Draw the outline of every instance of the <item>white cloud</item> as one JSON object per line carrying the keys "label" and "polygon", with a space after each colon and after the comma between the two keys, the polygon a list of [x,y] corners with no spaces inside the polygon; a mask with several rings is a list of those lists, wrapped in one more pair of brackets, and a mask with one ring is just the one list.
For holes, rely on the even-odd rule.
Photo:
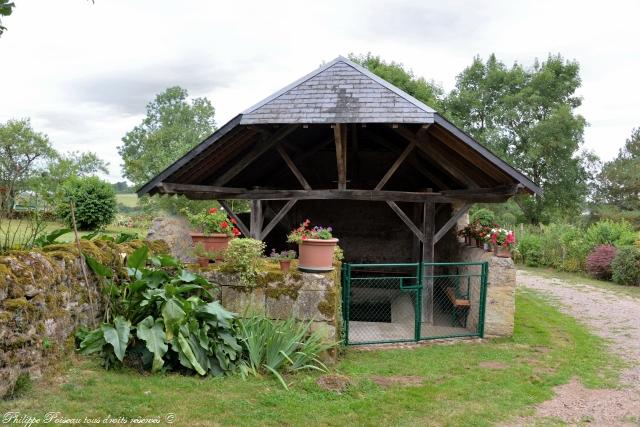
{"label": "white cloud", "polygon": [[439,2],[415,0],[390,1],[260,1],[226,2],[135,0],[63,1],[32,0],[18,2],[14,14],[3,21],[9,29],[0,39],[0,122],[12,117],[31,117],[37,130],[47,133],[59,150],[92,150],[111,163],[111,180],[120,179],[120,159],[116,150],[122,136],[143,118],[145,104],[166,87],[178,84],[189,90],[192,96],[208,96],[216,108],[219,125],[264,97],[340,54],[372,52],[403,63],[417,73],[451,88],[456,75],[478,54],[484,57],[493,52],[506,63],[516,61],[524,63],[558,52],[581,63],[584,103],[580,110],[590,123],[585,135],[586,145],[606,160],[614,156],[634,127],[640,126],[636,106],[640,88],[635,82],[640,74],[640,30],[635,21],[640,13],[640,3],[628,1],[605,7],[601,3],[580,1],[547,1],[525,2],[501,1],[460,1]]}

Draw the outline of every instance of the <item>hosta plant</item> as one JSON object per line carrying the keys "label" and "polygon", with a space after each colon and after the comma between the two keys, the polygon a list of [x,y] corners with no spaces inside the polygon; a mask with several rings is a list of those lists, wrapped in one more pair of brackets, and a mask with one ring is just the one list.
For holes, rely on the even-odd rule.
{"label": "hosta plant", "polygon": [[213,287],[207,280],[184,269],[178,261],[166,255],[148,257],[148,248],[143,246],[128,257],[124,277],[119,277],[113,271],[87,256],[87,262],[93,271],[103,279],[103,287],[107,301],[104,324],[92,331],[78,331],[79,351],[84,354],[100,353],[107,368],[124,362],[125,358],[134,360],[144,368],[156,372],[162,370],[189,371],[202,375],[210,374],[219,375],[236,370],[242,356],[242,348],[236,337],[236,317],[211,298],[209,293]]}

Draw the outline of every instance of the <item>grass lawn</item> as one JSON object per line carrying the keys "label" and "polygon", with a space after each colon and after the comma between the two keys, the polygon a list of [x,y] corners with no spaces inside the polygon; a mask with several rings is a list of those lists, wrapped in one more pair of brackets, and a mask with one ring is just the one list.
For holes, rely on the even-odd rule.
{"label": "grass lawn", "polygon": [[131,194],[117,194],[116,197],[117,203],[118,203],[130,208],[134,208],[137,207],[137,203],[138,199],[137,194],[133,193]]}
{"label": "grass lawn", "polygon": [[527,267],[518,264],[517,268],[545,277],[561,279],[574,286],[584,285],[588,285],[604,289],[623,295],[631,296],[636,298],[640,298],[640,287],[636,286],[626,286],[617,284],[613,282],[599,280],[591,278],[583,274],[570,273],[557,271],[552,269]]}
{"label": "grass lawn", "polygon": [[[235,376],[221,379],[186,377],[174,374],[142,375],[128,370],[104,371],[95,359],[74,357],[57,373],[38,383],[20,399],[0,402],[0,413],[12,410],[33,416],[41,416],[50,411],[59,411],[64,417],[163,417],[174,412],[176,425],[353,425],[417,425],[484,426],[519,415],[531,414],[533,404],[552,398],[552,388],[576,376],[588,387],[610,387],[616,385],[621,362],[609,355],[602,340],[531,292],[518,291],[516,329],[513,339],[490,340],[484,343],[466,343],[426,346],[410,349],[363,351],[348,349],[333,371],[350,378],[353,384],[342,394],[324,390],[315,383],[320,373],[306,373],[286,378],[292,383],[291,391],[285,391],[270,377],[242,379]],[[423,381],[421,385],[394,385],[384,388],[371,380],[375,376],[411,376]]]}

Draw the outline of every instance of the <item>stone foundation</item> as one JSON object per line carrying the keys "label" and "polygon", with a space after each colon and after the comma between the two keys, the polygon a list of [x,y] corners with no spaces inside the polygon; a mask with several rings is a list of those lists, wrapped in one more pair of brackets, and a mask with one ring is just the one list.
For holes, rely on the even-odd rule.
{"label": "stone foundation", "polygon": [[[482,262],[487,261],[489,265],[489,273],[486,300],[484,332],[486,336],[512,336],[514,328],[516,275],[516,270],[512,259],[495,257],[492,252],[485,252],[481,249],[467,246],[461,246],[456,261],[467,262]],[[479,305],[472,300],[472,309],[469,314],[468,323],[474,328],[478,320],[478,309],[472,310]],[[472,294],[479,295],[476,291]]]}

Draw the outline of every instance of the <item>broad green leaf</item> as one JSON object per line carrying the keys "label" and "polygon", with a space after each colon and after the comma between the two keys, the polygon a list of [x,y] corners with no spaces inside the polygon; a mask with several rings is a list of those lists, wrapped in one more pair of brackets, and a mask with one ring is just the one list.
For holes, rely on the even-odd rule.
{"label": "broad green leaf", "polygon": [[186,270],[182,270],[180,275],[179,278],[184,282],[189,283],[194,281],[197,277],[196,275]]}
{"label": "broad green leaf", "polygon": [[152,371],[155,372],[159,371],[162,367],[164,363],[163,357],[166,353],[168,349],[167,343],[162,321],[159,319],[154,320],[152,316],[149,316],[137,324],[137,337],[145,341],[147,349],[153,354],[153,360]]}
{"label": "broad green leaf", "polygon": [[106,343],[103,333],[102,329],[97,329],[87,333],[80,343],[79,352],[86,355],[94,353],[100,351]]}
{"label": "broad green leaf", "polygon": [[106,342],[112,345],[115,354],[119,361],[123,361],[130,335],[130,331],[131,323],[120,315],[114,318],[114,324],[103,324],[101,328],[103,333],[104,339]]}
{"label": "broad green leaf", "polygon": [[145,265],[148,255],[149,250],[147,246],[142,246],[134,251],[131,255],[128,256],[127,261],[127,266],[133,269],[140,270]]}
{"label": "broad green leaf", "polygon": [[85,259],[88,265],[93,272],[97,275],[101,277],[111,278],[113,275],[113,270],[110,268],[100,263],[96,260],[90,256],[86,254],[84,254]]}
{"label": "broad green leaf", "polygon": [[179,345],[180,350],[183,354],[189,361],[192,366],[197,373],[201,375],[205,375],[206,371],[200,364],[197,359],[187,339],[180,333],[179,333],[177,337]]}
{"label": "broad green leaf", "polygon": [[176,299],[172,298],[167,301],[162,309],[162,314],[165,325],[166,337],[169,341],[173,338],[174,332],[185,317],[185,313]]}
{"label": "broad green leaf", "polygon": [[229,325],[229,321],[235,318],[237,314],[227,311],[218,301],[215,301],[199,306],[197,310],[199,314],[210,315],[215,316],[216,320],[225,326]]}

